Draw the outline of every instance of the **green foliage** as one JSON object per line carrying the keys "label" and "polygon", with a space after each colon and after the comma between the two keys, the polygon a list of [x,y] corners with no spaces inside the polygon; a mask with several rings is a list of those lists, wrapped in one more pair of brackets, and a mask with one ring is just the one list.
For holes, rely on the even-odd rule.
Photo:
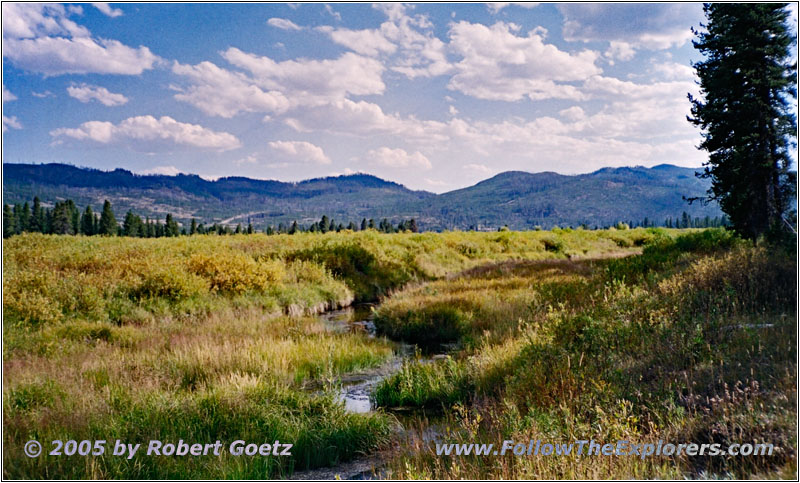
{"label": "green foliage", "polygon": [[98,232],[99,235],[114,236],[117,234],[117,222],[111,207],[111,203],[105,199],[102,211]]}
{"label": "green foliage", "polygon": [[796,224],[789,221],[789,211],[794,209],[796,171],[791,171],[793,143],[797,127],[791,99],[796,97],[796,62],[793,58],[793,46],[797,42],[788,19],[790,14],[787,4],[708,3],[703,7],[707,19],[706,32],[695,32],[698,38],[693,44],[706,58],[694,66],[700,81],[702,100],[690,97],[693,118],[688,119],[703,131],[703,141],[699,147],[710,154],[701,177],[712,180],[707,199],[719,202],[722,209],[730,218],[734,228],[745,237],[755,239],[764,234],[788,231],[796,235]]}

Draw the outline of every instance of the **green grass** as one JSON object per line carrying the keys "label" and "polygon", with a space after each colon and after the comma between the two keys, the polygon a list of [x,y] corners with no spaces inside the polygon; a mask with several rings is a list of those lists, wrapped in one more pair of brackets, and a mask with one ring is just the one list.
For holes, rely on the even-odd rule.
{"label": "green grass", "polygon": [[[435,324],[438,307],[460,313],[462,348],[447,363],[408,366],[382,383],[375,392],[378,404],[444,408],[445,441],[493,443],[538,439],[565,442],[581,439],[715,443],[770,442],[780,449],[773,456],[744,458],[659,458],[643,461],[634,458],[596,459],[437,457],[431,444],[411,443],[401,448],[390,464],[393,477],[453,479],[542,478],[672,478],[688,475],[750,477],[796,472],[796,263],[792,257],[746,244],[719,230],[651,241],[640,256],[614,260],[503,264],[467,272],[457,279],[434,282],[398,293],[380,309],[380,319],[395,333],[404,333],[403,325]],[[424,338],[424,332],[408,332]]]}
{"label": "green grass", "polygon": [[[335,395],[339,376],[384,365],[393,355],[393,346],[387,339],[331,332],[311,314],[354,302],[383,300],[374,320],[381,333],[435,350],[443,343],[457,343],[452,358],[424,364],[409,363],[377,389],[374,397],[382,406],[442,409],[453,442],[538,437],[723,438],[760,438],[778,443],[790,451],[768,461],[656,461],[616,463],[593,469],[588,462],[446,460],[431,456],[427,446],[402,446],[390,466],[395,476],[452,478],[537,477],[674,477],[700,471],[741,476],[764,475],[792,463],[797,440],[789,425],[795,414],[795,265],[791,258],[743,243],[722,231],[634,230],[412,234],[347,233],[147,239],[23,235],[3,241],[4,478],[257,479],[287,477],[297,470],[325,466],[397,445],[394,416],[382,410],[368,415],[347,414]],[[150,440],[208,442],[241,439],[260,443],[278,440],[294,443],[292,458],[238,457],[159,458],[65,457],[26,458],[21,449],[29,439],[119,439],[140,444]],[[768,322],[770,330],[751,327]]]}

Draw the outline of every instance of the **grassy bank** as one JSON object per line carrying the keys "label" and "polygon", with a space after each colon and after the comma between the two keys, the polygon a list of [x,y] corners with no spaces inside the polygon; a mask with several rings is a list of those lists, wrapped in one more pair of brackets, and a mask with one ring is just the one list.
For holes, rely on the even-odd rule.
{"label": "grassy bank", "polygon": [[414,438],[405,442],[390,464],[392,477],[453,479],[592,478],[774,477],[795,478],[797,445],[796,420],[796,263],[793,256],[742,242],[721,231],[707,231],[653,240],[640,256],[611,260],[560,260],[505,262],[470,270],[453,279],[436,281],[402,291],[383,304],[375,320],[379,330],[423,345],[456,342],[462,347],[450,359],[431,364],[411,364],[379,386],[374,395],[380,406],[442,408],[441,434],[443,442],[502,444],[503,440],[567,443],[576,440],[691,443],[772,443],[776,449],[772,456],[646,458],[618,457],[436,456],[433,445]]}
{"label": "grassy bank", "polygon": [[[23,235],[3,241],[3,338],[4,476],[8,478],[266,478],[290,475],[294,470],[332,465],[387,444],[395,419],[383,413],[360,415],[346,413],[335,397],[337,376],[383,364],[392,354],[392,346],[385,340],[332,332],[308,314],[360,300],[374,300],[406,285],[437,279],[494,261],[578,257],[635,252],[658,232],[635,230],[591,232],[569,230],[554,232],[503,233],[381,234],[374,232],[257,236],[199,236],[168,239],[95,238]],[[262,443],[277,440],[295,443],[291,458],[238,457],[158,458],[24,456],[23,444],[32,438],[41,441],[99,439],[144,443],[149,440],[207,442],[240,439]],[[312,392],[308,388],[329,387],[330,391]]]}

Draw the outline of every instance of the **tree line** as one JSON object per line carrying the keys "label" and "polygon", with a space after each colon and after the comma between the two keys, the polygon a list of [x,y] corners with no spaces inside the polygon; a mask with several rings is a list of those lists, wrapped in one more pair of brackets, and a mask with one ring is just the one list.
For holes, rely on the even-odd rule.
{"label": "tree line", "polygon": [[[32,205],[28,202],[11,206],[3,204],[3,237],[7,238],[14,235],[28,232],[50,234],[95,236],[94,235],[152,238],[202,234],[228,235],[233,234],[252,234],[258,232],[249,221],[245,229],[240,223],[235,228],[217,223],[207,226],[193,218],[188,227],[180,225],[169,212],[166,216],[163,223],[159,220],[144,219],[131,211],[127,212],[122,223],[118,223],[110,202],[105,200],[100,214],[95,213],[88,204],[82,214],[73,200],[58,201],[52,208],[44,207],[37,195],[33,200]],[[264,232],[269,235],[285,233],[290,234],[301,232],[339,232],[345,230],[357,231],[372,229],[385,233],[410,232],[419,232],[415,219],[401,220],[396,226],[385,217],[376,224],[374,219],[362,219],[360,224],[349,222],[346,226],[323,214],[321,219],[307,226],[294,221],[289,225],[281,223],[276,227],[269,225]]]}

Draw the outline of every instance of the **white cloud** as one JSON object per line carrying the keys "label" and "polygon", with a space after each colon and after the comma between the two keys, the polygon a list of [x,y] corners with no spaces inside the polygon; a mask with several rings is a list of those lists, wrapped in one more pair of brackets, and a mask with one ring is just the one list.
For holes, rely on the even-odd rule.
{"label": "white cloud", "polygon": [[168,166],[157,166],[152,168],[139,171],[140,174],[147,175],[157,175],[176,176],[182,172],[175,166],[170,165]]}
{"label": "white cloud", "polygon": [[269,25],[279,29],[286,30],[291,30],[298,31],[303,29],[301,27],[290,20],[282,18],[270,18],[267,22]]}
{"label": "white cloud", "polygon": [[584,111],[581,107],[577,106],[572,106],[572,107],[559,111],[559,115],[565,119],[569,121],[578,121],[583,119],[586,117]]}
{"label": "white cloud", "polygon": [[400,148],[392,149],[385,146],[375,150],[370,150],[367,154],[367,159],[375,165],[392,168],[417,169],[428,170],[432,169],[432,165],[426,156],[419,152],[409,153]]}
{"label": "white cloud", "polygon": [[492,3],[487,3],[487,7],[491,14],[495,14],[507,7],[512,5],[517,6],[524,8],[529,9],[533,8],[539,5],[539,3],[533,2],[521,2],[517,3],[511,2],[490,2]]}
{"label": "white cloud", "polygon": [[2,86],[2,101],[3,103],[16,100],[18,98],[6,88],[4,84]]}
{"label": "white cloud", "polygon": [[429,178],[424,178],[423,180],[426,184],[430,186],[439,188],[443,187],[450,186],[450,183],[438,180],[434,180]]}
{"label": "white cloud", "polygon": [[351,95],[383,94],[385,86],[382,80],[383,65],[377,60],[351,53],[347,53],[334,60],[316,60],[300,59],[281,62],[247,53],[235,48],[231,48],[221,54],[232,65],[248,72],[233,71],[221,68],[210,62],[205,62],[192,66],[175,63],[172,72],[185,77],[190,81],[187,87],[174,86],[180,92],[175,95],[176,99],[189,103],[209,114],[230,118],[240,112],[262,112],[270,114],[278,114],[301,105],[319,105]]}
{"label": "white cloud", "polygon": [[451,116],[456,116],[459,112],[459,111],[455,106],[451,105],[448,107],[448,111]]}
{"label": "white cloud", "polygon": [[541,32],[532,31],[526,36],[518,36],[511,32],[519,28],[513,24],[499,22],[490,27],[463,21],[453,25],[450,31],[450,48],[463,59],[455,65],[456,73],[450,80],[448,88],[478,98],[492,100],[516,101],[526,97],[532,100],[559,98],[579,100],[584,97],[580,90],[566,82],[582,81],[602,71],[595,64],[598,54],[587,50],[574,54],[559,50],[556,46],[544,42]]}
{"label": "white cloud", "polygon": [[168,116],[157,118],[148,115],[128,118],[115,125],[111,122],[97,121],[84,122],[77,128],[59,128],[50,132],[56,143],[61,143],[67,138],[79,141],[89,141],[102,145],[123,145],[147,152],[165,150],[169,150],[175,147],[188,147],[224,151],[240,147],[241,143],[234,135],[224,132],[216,132],[198,125],[179,122]]}
{"label": "white cloud", "polygon": [[18,120],[16,116],[8,116],[2,115],[2,132],[5,132],[9,128],[18,129],[22,129],[22,124]]}
{"label": "white cloud", "polygon": [[291,60],[276,62],[268,57],[262,57],[247,53],[235,48],[231,48],[223,53],[223,57],[233,65],[250,72],[254,81],[263,87],[288,93],[295,97],[332,99],[341,98],[347,95],[359,95],[382,94],[386,88],[381,77],[384,69],[383,65],[376,60],[351,53],[346,53],[336,59],[313,60],[307,59]]}
{"label": "white cloud", "polygon": [[70,96],[84,103],[87,103],[94,99],[106,106],[119,106],[128,102],[128,98],[121,94],[113,93],[102,87],[85,84],[67,87],[67,91]]}
{"label": "white cloud", "polygon": [[615,60],[628,61],[632,59],[637,51],[628,43],[620,41],[610,41],[610,46],[604,54],[606,58],[610,59],[612,65]]}
{"label": "white cloud", "polygon": [[52,76],[66,74],[86,74],[90,73],[138,75],[151,68],[160,59],[144,46],[136,48],[129,47],[116,40],[92,38],[87,28],[78,25],[67,17],[73,13],[58,4],[16,3],[2,3],[3,55],[19,68]]}
{"label": "white cloud", "polygon": [[472,164],[467,164],[463,166],[464,169],[470,172],[481,175],[487,176],[491,176],[497,173],[498,171],[483,164],[471,163]]}
{"label": "white cloud", "polygon": [[173,97],[178,100],[189,103],[208,114],[228,118],[232,117],[240,112],[262,112],[277,113],[286,111],[289,107],[289,100],[280,92],[273,90],[263,90],[244,74],[223,69],[210,62],[205,61],[193,66],[180,64],[175,62],[172,69],[173,73],[190,79],[190,84],[187,88],[173,87],[180,92]]}
{"label": "white cloud", "polygon": [[39,92],[33,91],[30,93],[35,97],[40,98],[57,97],[51,91],[47,90],[43,92]]}
{"label": "white cloud", "polygon": [[654,63],[653,64],[652,71],[657,78],[669,81],[673,80],[692,81],[696,78],[694,69],[689,65],[672,62]]}
{"label": "white cloud", "polygon": [[386,36],[378,29],[351,30],[346,28],[335,29],[335,28],[328,26],[317,27],[317,30],[326,34],[336,43],[344,46],[360,54],[370,56],[377,56],[382,53],[392,53],[397,50],[397,46],[386,38]]}
{"label": "white cloud", "polygon": [[255,153],[252,154],[247,156],[233,161],[234,164],[238,166],[250,165],[254,165],[258,163],[258,159]]}
{"label": "white cloud", "polygon": [[336,20],[341,21],[341,15],[333,9],[331,5],[327,4],[326,3],[324,7],[326,12],[335,18]]}
{"label": "white cloud", "polygon": [[274,141],[268,143],[269,147],[275,151],[280,159],[286,162],[301,163],[310,163],[322,165],[332,164],[331,159],[327,156],[321,148],[311,143],[302,141]]}
{"label": "white cloud", "polygon": [[432,34],[431,30],[433,26],[425,15],[408,15],[407,11],[414,6],[395,3],[388,4],[382,3],[373,6],[387,15],[388,20],[375,29],[352,30],[327,26],[318,27],[317,30],[329,35],[333,41],[358,53],[369,56],[388,55],[392,57],[388,63],[394,71],[402,73],[410,78],[442,75],[452,70],[446,56],[446,45]]}
{"label": "white cloud", "polygon": [[568,3],[556,5],[564,17],[563,36],[566,41],[622,41],[630,44],[635,48],[642,48],[654,50],[665,49],[675,46],[681,46],[691,38],[690,27],[703,19],[701,4],[651,3],[647,4],[627,3],[623,4],[601,3],[588,4],[584,3]]}
{"label": "white cloud", "polygon": [[104,14],[110,17],[115,18],[123,15],[123,11],[117,8],[113,8],[107,3],[93,3],[92,5]]}

